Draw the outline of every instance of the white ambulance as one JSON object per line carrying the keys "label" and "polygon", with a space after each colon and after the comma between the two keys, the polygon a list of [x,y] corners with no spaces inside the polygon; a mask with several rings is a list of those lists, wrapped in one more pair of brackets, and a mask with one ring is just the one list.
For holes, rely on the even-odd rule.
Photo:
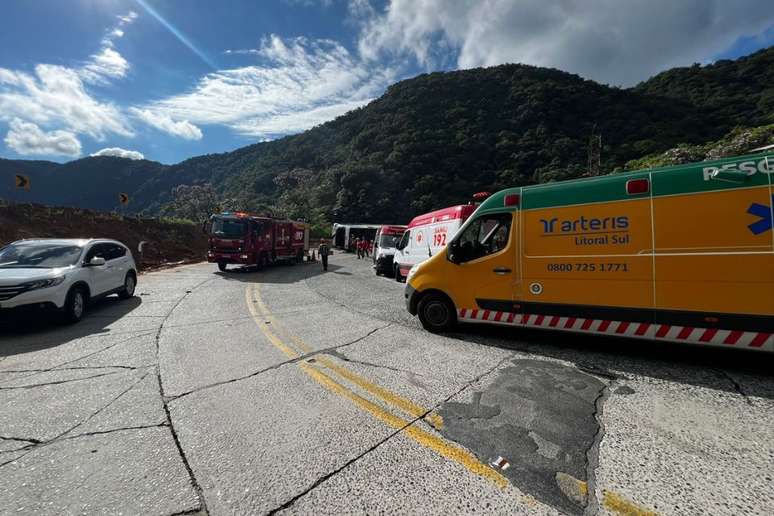
{"label": "white ambulance", "polygon": [[393,261],[393,265],[396,281],[404,281],[410,269],[415,265],[422,262],[443,249],[454,236],[462,225],[478,206],[473,204],[466,204],[441,209],[418,216],[411,220],[396,249]]}

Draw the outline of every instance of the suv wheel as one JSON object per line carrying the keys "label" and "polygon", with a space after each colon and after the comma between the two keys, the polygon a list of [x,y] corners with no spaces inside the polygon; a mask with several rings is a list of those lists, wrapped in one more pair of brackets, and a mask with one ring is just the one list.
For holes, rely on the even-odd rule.
{"label": "suv wheel", "polygon": [[221,272],[225,272],[227,267],[227,264],[224,262],[218,262],[218,268]]}
{"label": "suv wheel", "polygon": [[128,299],[134,296],[137,281],[136,276],[133,272],[128,272],[125,278],[123,289],[119,293],[119,297],[122,299]]}
{"label": "suv wheel", "polygon": [[88,295],[85,288],[78,286],[70,290],[65,303],[64,310],[65,319],[69,322],[74,323],[79,322],[85,314],[88,301]]}
{"label": "suv wheel", "polygon": [[423,327],[428,331],[435,333],[449,331],[455,326],[457,321],[455,308],[451,302],[446,296],[435,293],[429,293],[420,300],[418,307],[418,316]]}

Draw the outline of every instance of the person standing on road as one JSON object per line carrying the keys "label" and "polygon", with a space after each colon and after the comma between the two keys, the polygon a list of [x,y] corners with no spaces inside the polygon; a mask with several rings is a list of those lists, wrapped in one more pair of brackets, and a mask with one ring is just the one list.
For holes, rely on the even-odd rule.
{"label": "person standing on road", "polygon": [[355,243],[355,247],[357,255],[357,257],[359,260],[362,256],[362,244],[360,238],[356,238]]}
{"label": "person standing on road", "polygon": [[328,257],[330,253],[329,247],[324,239],[322,239],[318,248],[318,255],[322,262],[323,270],[326,271],[328,270]]}

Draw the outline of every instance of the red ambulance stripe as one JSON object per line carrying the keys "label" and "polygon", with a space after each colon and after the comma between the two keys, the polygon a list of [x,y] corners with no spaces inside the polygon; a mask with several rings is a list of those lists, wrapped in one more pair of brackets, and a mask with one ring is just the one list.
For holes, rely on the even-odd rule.
{"label": "red ambulance stripe", "polygon": [[624,322],[620,322],[618,328],[616,329],[616,333],[621,334],[625,333],[628,328],[630,324],[629,322],[625,321]]}
{"label": "red ambulance stripe", "polygon": [[662,324],[658,330],[656,334],[656,338],[661,338],[665,337],[672,327],[669,325]]}
{"label": "red ambulance stripe", "polygon": [[554,327],[557,325],[560,319],[560,317],[558,316],[553,316],[549,324],[549,326]]}
{"label": "red ambulance stripe", "polygon": [[762,346],[770,336],[772,334],[766,333],[758,333],[751,343],[750,342],[749,347],[753,347],[757,348]]}
{"label": "red ambulance stripe", "polygon": [[572,328],[575,323],[577,319],[573,317],[569,317],[564,326],[564,328],[568,329]]}
{"label": "red ambulance stripe", "polygon": [[477,319],[478,310],[476,309],[472,309],[470,317],[472,319]]}
{"label": "red ambulance stripe", "polygon": [[599,332],[604,332],[607,330],[611,323],[611,321],[605,320],[600,324],[600,325],[597,330]]}
{"label": "red ambulance stripe", "polygon": [[589,330],[594,321],[593,319],[585,319],[580,329],[586,331],[584,330]]}
{"label": "red ambulance stripe", "polygon": [[711,340],[717,332],[719,330],[712,328],[710,329],[706,329],[699,339],[700,342],[707,342]]}
{"label": "red ambulance stripe", "polygon": [[460,310],[460,316],[461,318],[465,318],[466,317],[467,309],[464,308]]}
{"label": "red ambulance stripe", "polygon": [[693,331],[695,329],[691,327],[684,327],[679,333],[677,336],[677,339],[684,340],[688,338]]}
{"label": "red ambulance stripe", "polygon": [[543,321],[544,321],[545,317],[544,315],[538,315],[535,320],[533,324],[537,326],[538,326],[542,325]]}
{"label": "red ambulance stripe", "polygon": [[512,323],[513,323],[516,314],[512,313],[509,313],[507,321],[509,324]]}
{"label": "red ambulance stripe", "polygon": [[503,312],[497,311],[494,320],[496,322],[500,322],[501,318],[503,314]]}
{"label": "red ambulance stripe", "polygon": [[487,321],[490,314],[490,312],[489,310],[485,310],[483,313],[482,320],[486,321],[486,319]]}
{"label": "red ambulance stripe", "polygon": [[723,343],[723,344],[730,345],[735,345],[742,336],[743,336],[744,332],[738,330],[734,330],[727,336]]}
{"label": "red ambulance stripe", "polygon": [[640,336],[644,335],[648,329],[650,325],[649,323],[640,323],[640,324],[635,332],[635,335]]}

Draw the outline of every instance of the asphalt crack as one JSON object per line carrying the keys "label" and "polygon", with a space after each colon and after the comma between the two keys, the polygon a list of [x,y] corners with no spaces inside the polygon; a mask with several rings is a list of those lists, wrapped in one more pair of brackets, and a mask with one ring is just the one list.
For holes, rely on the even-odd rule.
{"label": "asphalt crack", "polygon": [[585,463],[587,492],[586,501],[586,507],[584,511],[584,516],[596,516],[599,512],[599,501],[596,495],[596,476],[599,465],[599,449],[605,433],[605,428],[603,418],[603,412],[605,403],[609,397],[616,380],[612,380],[609,384],[603,384],[603,386],[599,391],[594,403],[594,409],[592,416],[597,423],[597,430],[590,446],[586,451],[585,455],[586,459]]}
{"label": "asphalt crack", "polygon": [[39,444],[43,442],[39,440],[32,438],[25,438],[5,436],[0,436],[0,440],[12,441],[19,442],[25,442],[31,444]]}
{"label": "asphalt crack", "polygon": [[424,421],[429,415],[433,413],[441,406],[456,397],[475,384],[501,367],[503,363],[512,358],[509,356],[499,361],[495,366],[465,383],[465,385],[456,391],[440,401],[424,412],[408,421],[404,426],[392,432],[382,439],[355,457],[348,461],[340,467],[326,474],[319,477],[306,489],[291,498],[279,506],[268,512],[270,516],[291,507],[299,500],[324,483],[361,459],[374,451],[420,421]]}
{"label": "asphalt crack", "polygon": [[110,401],[81,421],[50,439],[44,441],[25,439],[30,441],[32,444],[23,447],[16,451],[26,450],[24,454],[7,461],[0,463],[1,468],[25,456],[29,453],[43,447],[67,438],[67,434],[89,422],[91,420],[105,410],[138,385],[151,373],[149,372],[143,375],[135,382],[125,390],[121,392]]}
{"label": "asphalt crack", "polygon": [[336,350],[326,351],[325,353],[345,362],[381,369],[387,370],[419,377],[423,377],[425,375],[408,370],[370,362],[350,358]]}
{"label": "asphalt crack", "polygon": [[195,475],[181,444],[169,410],[168,401],[164,394],[164,390],[160,364],[159,353],[161,335],[164,329],[166,322],[179,305],[191,294],[200,287],[214,279],[209,277],[187,290],[168,311],[161,322],[156,332],[155,338],[156,350],[156,373],[158,384],[159,392],[167,422],[167,424],[181,460],[188,474],[191,485],[195,491],[199,500],[199,506],[198,510],[203,514],[208,514],[204,492]]}
{"label": "asphalt crack", "polygon": [[105,373],[79,378],[46,382],[35,384],[22,385],[16,386],[0,387],[0,390],[14,390],[29,389],[46,386],[63,384],[88,380],[118,374],[119,374],[123,371],[115,371],[113,372]]}
{"label": "asphalt crack", "polygon": [[368,333],[349,342],[331,347],[313,351],[278,363],[259,370],[246,375],[205,385],[177,395],[164,397],[165,402],[172,402],[194,393],[224,385],[241,381],[261,375],[269,371],[275,370],[287,365],[292,364],[306,360],[320,354],[329,354],[338,350],[344,347],[349,346],[361,341],[379,331],[393,325],[388,324],[369,331]]}
{"label": "asphalt crack", "polygon": [[[144,333],[129,332],[125,332],[121,334],[130,333],[135,333],[134,335],[118,342],[109,345],[105,347],[92,352],[64,362],[51,367],[38,370],[36,370],[27,375],[20,377],[23,378],[31,377],[43,372],[49,372],[55,370],[64,369],[64,366],[86,359],[103,352],[141,337],[153,335],[153,331],[142,330]],[[9,370],[3,370],[2,372],[14,372]],[[84,337],[83,338],[95,337],[93,335]]]}
{"label": "asphalt crack", "polygon": [[714,369],[718,373],[732,385],[734,389],[738,394],[742,396],[746,403],[751,406],[754,404],[742,387],[740,383],[733,378],[728,372],[722,369]]}

